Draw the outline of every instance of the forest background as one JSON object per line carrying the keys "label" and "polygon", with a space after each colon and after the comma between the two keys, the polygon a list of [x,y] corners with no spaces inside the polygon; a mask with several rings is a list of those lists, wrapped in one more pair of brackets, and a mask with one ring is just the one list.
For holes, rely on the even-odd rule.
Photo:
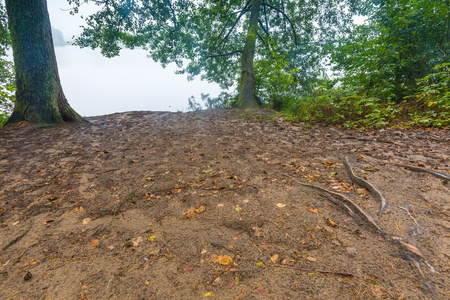
{"label": "forest background", "polygon": [[[450,124],[449,75],[450,4],[448,0],[400,0],[342,1],[323,0],[319,1],[263,1],[256,30],[254,62],[254,94],[258,104],[285,113],[288,119],[342,125],[346,127],[425,126],[446,127]],[[130,1],[106,1],[112,4],[112,9],[101,1],[93,1],[99,3],[99,12],[87,18],[85,29],[76,42],[83,47],[100,48],[105,56],[119,55],[121,47],[147,46],[153,59],[164,64],[175,62],[180,68],[180,72],[220,84],[224,91],[216,99],[203,94],[202,101],[207,108],[239,107],[239,69],[241,49],[237,45],[244,43],[251,22],[250,9],[252,1],[204,1],[200,4],[187,1],[169,1],[171,10],[176,16],[171,27],[184,29],[173,32],[161,25],[160,31],[165,40],[173,39],[173,44],[154,49],[132,21],[145,18],[141,10],[131,8]],[[10,41],[4,4],[0,1],[0,124],[5,123],[12,111],[15,97],[14,65],[5,58]],[[192,110],[204,108],[192,97],[188,103]],[[353,24],[354,15],[364,16],[367,20],[362,24]],[[85,1],[67,1],[74,5],[73,14]],[[208,38],[198,32],[210,32]],[[121,16],[119,23],[114,16]],[[213,54],[211,49],[221,51]]]}

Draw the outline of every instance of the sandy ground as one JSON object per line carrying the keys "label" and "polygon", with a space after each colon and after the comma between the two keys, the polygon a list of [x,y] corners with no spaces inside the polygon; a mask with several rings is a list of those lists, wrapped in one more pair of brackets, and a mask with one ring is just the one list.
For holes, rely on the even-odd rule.
{"label": "sandy ground", "polygon": [[[133,112],[88,118],[91,123],[79,125],[36,126],[22,124],[0,129],[0,299],[367,299],[450,299],[450,217],[450,197],[448,180],[399,166],[398,163],[427,168],[449,176],[450,164],[450,136],[448,130],[392,130],[361,131],[290,123],[271,117],[268,111],[215,110],[187,113]],[[387,205],[382,213],[377,213],[381,205],[378,196],[352,180],[344,163],[346,155],[355,175],[375,186],[385,195]]]}

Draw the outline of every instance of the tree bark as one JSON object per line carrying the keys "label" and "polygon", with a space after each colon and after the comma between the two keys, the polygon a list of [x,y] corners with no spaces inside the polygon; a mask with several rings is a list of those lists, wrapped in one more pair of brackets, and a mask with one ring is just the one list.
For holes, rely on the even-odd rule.
{"label": "tree bark", "polygon": [[85,122],[85,120],[72,109],[64,95],[60,82],[52,37],[50,22],[46,0],[6,0],[6,6],[16,72],[16,99],[13,112],[7,123],[22,121],[33,123]]}
{"label": "tree bark", "polygon": [[261,6],[261,0],[253,0],[250,15],[249,28],[247,33],[246,40],[243,51],[242,56],[241,74],[239,92],[239,103],[240,107],[245,108],[250,108],[259,106],[256,100],[255,87],[255,82],[253,64],[254,57],[255,53],[256,39],[258,26],[258,22]]}

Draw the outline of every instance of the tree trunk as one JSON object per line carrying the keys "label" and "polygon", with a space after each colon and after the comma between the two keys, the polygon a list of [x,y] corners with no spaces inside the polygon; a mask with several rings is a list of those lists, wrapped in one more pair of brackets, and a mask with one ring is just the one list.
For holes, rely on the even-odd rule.
{"label": "tree trunk", "polygon": [[72,109],[65,98],[60,82],[52,37],[51,28],[46,0],[6,0],[6,6],[16,72],[16,99],[13,112],[7,123],[22,121],[34,123],[84,122],[85,120]]}
{"label": "tree trunk", "polygon": [[258,26],[258,20],[260,12],[261,4],[261,0],[253,0],[252,3],[250,18],[249,27],[247,34],[246,40],[242,55],[241,77],[240,81],[239,94],[239,103],[240,107],[245,108],[250,108],[259,106],[256,100],[255,87],[255,81],[254,74],[253,63],[255,52],[256,38]]}

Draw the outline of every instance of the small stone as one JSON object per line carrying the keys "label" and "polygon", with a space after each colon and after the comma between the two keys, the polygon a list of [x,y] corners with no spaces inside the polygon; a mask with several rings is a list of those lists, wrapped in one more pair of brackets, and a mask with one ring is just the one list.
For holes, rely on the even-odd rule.
{"label": "small stone", "polygon": [[31,272],[29,271],[25,274],[24,279],[24,281],[28,281],[31,280],[33,276]]}

